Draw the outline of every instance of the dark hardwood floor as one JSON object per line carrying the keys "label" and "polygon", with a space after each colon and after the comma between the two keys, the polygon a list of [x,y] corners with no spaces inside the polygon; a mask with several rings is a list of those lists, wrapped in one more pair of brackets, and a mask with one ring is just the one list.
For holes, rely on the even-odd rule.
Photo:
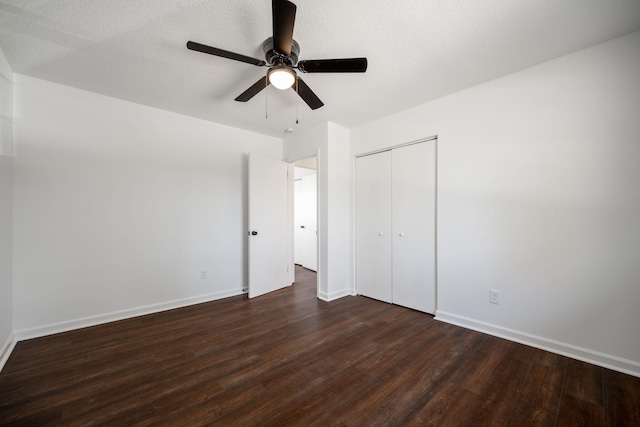
{"label": "dark hardwood floor", "polygon": [[361,297],[348,297],[329,303],[316,299],[315,274],[298,267],[294,286],[251,300],[240,296],[18,343],[0,375],[0,425],[75,426],[98,425],[214,425],[329,426],[640,426],[640,379],[516,343],[435,321],[429,315]]}

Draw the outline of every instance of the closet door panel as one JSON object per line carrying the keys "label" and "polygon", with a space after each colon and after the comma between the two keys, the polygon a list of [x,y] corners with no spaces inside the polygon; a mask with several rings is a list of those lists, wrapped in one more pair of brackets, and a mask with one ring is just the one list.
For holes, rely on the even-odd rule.
{"label": "closet door panel", "polygon": [[436,298],[435,250],[436,176],[435,171],[436,163],[435,142],[425,142],[392,150],[393,256],[393,303],[429,313],[435,313]]}
{"label": "closet door panel", "polygon": [[356,276],[357,292],[362,295],[388,302],[392,302],[392,257],[391,228],[391,151],[356,158],[356,193],[355,210],[356,218],[355,222],[356,230]]}

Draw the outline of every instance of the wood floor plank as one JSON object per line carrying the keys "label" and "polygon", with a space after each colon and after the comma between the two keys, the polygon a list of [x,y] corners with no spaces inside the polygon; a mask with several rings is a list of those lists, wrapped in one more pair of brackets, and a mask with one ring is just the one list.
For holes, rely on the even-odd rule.
{"label": "wood floor plank", "polygon": [[594,405],[603,406],[603,368],[584,362],[576,360],[570,360],[568,363],[563,393],[594,404]]}
{"label": "wood floor plank", "polygon": [[509,343],[506,351],[499,352],[500,356],[490,376],[486,378],[484,386],[478,391],[476,399],[465,414],[458,426],[502,426],[507,425],[517,398],[530,371],[532,362],[527,356],[528,352],[528,347],[515,343]]}
{"label": "wood floor plank", "polygon": [[316,299],[316,274],[297,267],[295,285],[254,299],[239,296],[63,333],[18,343],[0,375],[0,425],[75,426],[100,425],[155,426],[243,425],[312,426],[411,425],[415,426],[514,425],[554,426],[577,425],[640,426],[640,379],[434,320],[430,315],[363,297],[346,297],[329,303]]}
{"label": "wood floor plank", "polygon": [[437,388],[429,399],[419,412],[413,416],[411,420],[406,425],[409,427],[452,427],[458,425],[463,418],[471,404],[477,399],[477,394],[473,393],[468,390],[448,381],[441,387]]}
{"label": "wood floor plank", "polygon": [[271,426],[275,427],[291,425],[318,426],[335,425],[335,414],[346,412],[356,402],[364,397],[371,386],[372,378],[356,369],[348,369],[343,375],[333,380],[320,391],[308,395],[303,399],[290,406],[266,422],[264,426]]}
{"label": "wood floor plank", "polygon": [[605,423],[608,427],[627,426],[640,426],[640,378],[613,371],[608,369],[603,369],[604,406],[606,418]]}
{"label": "wood floor plank", "polygon": [[506,340],[490,336],[483,336],[472,350],[474,357],[469,357],[451,380],[460,386],[477,394],[485,385],[493,373],[496,367],[500,362],[510,343]]}
{"label": "wood floor plank", "polygon": [[565,371],[562,367],[553,367],[538,363],[534,363],[522,387],[522,390],[518,396],[510,417],[508,422],[513,425],[524,426],[552,427],[555,425]]}
{"label": "wood floor plank", "polygon": [[556,426],[569,427],[582,427],[586,426],[593,427],[605,426],[605,415],[603,407],[573,396],[567,394],[563,394],[560,403],[558,411],[558,416],[556,422]]}
{"label": "wood floor plank", "polygon": [[[432,387],[436,387],[447,378],[451,370],[456,368],[461,362],[455,355],[463,354],[465,348],[470,348],[473,343],[469,340],[460,340],[457,336],[440,334],[437,339],[418,341],[419,345],[412,347],[411,351],[404,354],[391,366],[383,367],[376,365],[378,369],[372,370],[366,369],[366,365],[358,367],[370,375],[372,385],[362,400],[354,403],[346,413],[334,412],[334,416],[346,425],[403,425],[421,409],[431,392]],[[397,411],[397,407],[402,407],[403,411]],[[437,359],[439,363],[431,363]]]}

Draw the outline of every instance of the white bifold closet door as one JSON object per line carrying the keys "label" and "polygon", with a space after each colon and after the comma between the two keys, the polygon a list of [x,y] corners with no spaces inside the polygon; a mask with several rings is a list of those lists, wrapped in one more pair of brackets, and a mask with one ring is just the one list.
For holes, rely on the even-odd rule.
{"label": "white bifold closet door", "polygon": [[386,151],[378,154],[356,158],[356,267],[357,289],[359,294],[387,302],[392,303],[392,293],[391,284],[392,278],[391,193],[391,151]]}
{"label": "white bifold closet door", "polygon": [[435,140],[407,146],[392,150],[393,257],[393,303],[434,314],[436,302],[435,249],[436,181],[435,166]]}
{"label": "white bifold closet door", "polygon": [[435,171],[436,163],[435,140],[402,147],[356,159],[356,280],[359,294],[430,313],[435,313],[436,297],[435,252],[436,176]]}

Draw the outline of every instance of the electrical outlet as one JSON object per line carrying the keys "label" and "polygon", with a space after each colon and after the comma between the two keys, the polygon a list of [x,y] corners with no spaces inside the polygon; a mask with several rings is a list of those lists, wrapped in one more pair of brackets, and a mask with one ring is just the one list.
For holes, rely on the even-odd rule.
{"label": "electrical outlet", "polygon": [[498,290],[491,289],[490,292],[489,301],[490,303],[499,305],[500,303],[500,291]]}
{"label": "electrical outlet", "polygon": [[200,279],[202,280],[207,279],[207,270],[205,269],[201,269],[200,272]]}

